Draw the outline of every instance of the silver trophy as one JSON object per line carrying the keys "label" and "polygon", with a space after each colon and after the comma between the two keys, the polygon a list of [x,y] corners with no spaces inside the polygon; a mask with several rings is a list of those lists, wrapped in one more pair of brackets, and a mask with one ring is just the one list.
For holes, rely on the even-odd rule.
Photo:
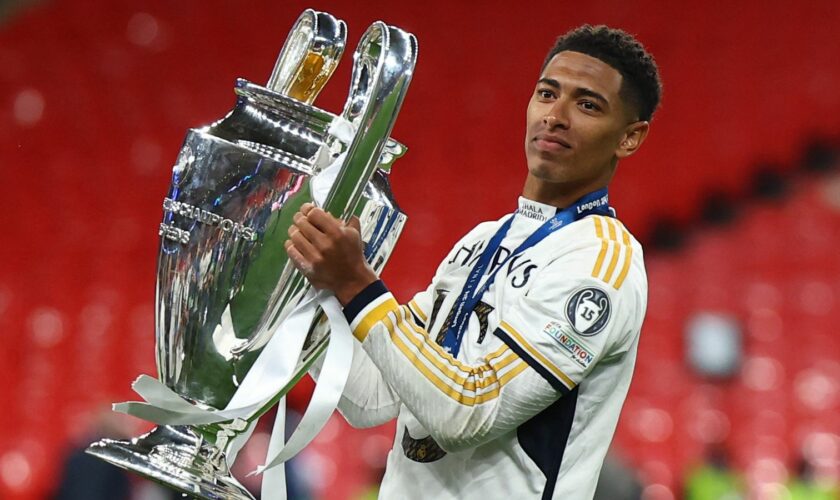
{"label": "silver trophy", "polygon": [[[387,261],[406,219],[393,200],[387,176],[392,163],[406,148],[389,137],[413,72],[418,49],[415,36],[378,21],[369,27],[355,51],[350,91],[342,114],[337,116],[311,105],[341,58],[346,38],[346,25],[328,14],[307,10],[301,15],[288,37],[266,87],[240,79],[235,83],[236,105],[228,115],[207,127],[189,130],[174,167],[171,186],[163,204],[157,284],[156,347],[158,379],[182,398],[203,409],[224,409],[275,331],[308,291],[309,283],[290,263],[283,247],[294,214],[313,197],[310,180],[332,162],[341,161],[339,173],[322,207],[340,219],[360,216],[366,257],[377,272]],[[90,446],[86,452],[192,496],[208,499],[249,499],[253,497],[231,476],[226,455],[234,437],[277,402],[302,377],[328,344],[329,329],[321,314],[312,323],[292,381],[246,421],[196,425],[160,425],[147,434],[129,441],[103,440]],[[352,135],[343,139],[330,130],[338,122],[348,125]]]}

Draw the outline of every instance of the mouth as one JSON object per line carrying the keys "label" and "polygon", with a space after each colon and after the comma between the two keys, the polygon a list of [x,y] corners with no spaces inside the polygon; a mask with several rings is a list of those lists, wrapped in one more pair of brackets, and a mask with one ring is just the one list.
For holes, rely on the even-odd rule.
{"label": "mouth", "polygon": [[572,149],[571,145],[563,139],[557,136],[546,134],[538,134],[533,140],[534,143],[537,149],[544,151],[554,152]]}

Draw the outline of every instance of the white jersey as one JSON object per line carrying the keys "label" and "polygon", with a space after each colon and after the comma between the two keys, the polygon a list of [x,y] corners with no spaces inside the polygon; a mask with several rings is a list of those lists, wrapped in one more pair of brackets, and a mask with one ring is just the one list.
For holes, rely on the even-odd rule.
{"label": "white jersey", "polygon": [[[518,211],[497,221],[481,223],[456,244],[442,263],[428,289],[416,295],[408,305],[400,306],[380,281],[373,284],[346,305],[345,311],[357,340],[353,369],[339,409],[353,426],[377,425],[397,416],[397,433],[380,490],[380,499],[591,499],[631,380],[647,297],[647,283],[641,246],[617,219],[594,214],[569,224],[505,263],[505,257],[556,212],[556,208],[520,198]],[[441,347],[454,304],[474,264],[502,223],[513,215],[514,219],[487,273],[502,265],[495,279],[473,311],[456,359]]]}

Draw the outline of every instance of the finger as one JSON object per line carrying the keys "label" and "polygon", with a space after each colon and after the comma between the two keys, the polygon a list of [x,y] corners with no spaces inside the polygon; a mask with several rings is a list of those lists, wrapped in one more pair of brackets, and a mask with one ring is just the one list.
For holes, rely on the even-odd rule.
{"label": "finger", "polygon": [[284,245],[286,252],[294,266],[298,269],[305,275],[312,273],[312,266],[291,241],[287,240]]}
{"label": "finger", "polygon": [[329,213],[320,208],[314,207],[306,216],[306,218],[311,224],[322,232],[328,235],[336,235],[340,234],[341,222]]}
{"label": "finger", "polygon": [[364,250],[365,244],[361,236],[361,227],[359,218],[353,215],[345,224],[345,230],[349,230],[356,234],[352,237],[357,240],[360,248]]}
{"label": "finger", "polygon": [[289,229],[289,238],[286,243],[291,243],[304,258],[311,263],[320,259],[320,253],[317,249],[297,227],[295,225]]}
{"label": "finger", "polygon": [[308,202],[306,203],[305,203],[301,206],[300,211],[304,215],[308,215],[308,214],[312,209],[316,208],[315,204]]}
{"label": "finger", "polygon": [[323,248],[329,244],[329,239],[324,235],[322,231],[311,224],[308,217],[305,216],[300,213],[296,213],[293,217],[294,225],[293,227],[297,228],[310,243],[317,248]]}

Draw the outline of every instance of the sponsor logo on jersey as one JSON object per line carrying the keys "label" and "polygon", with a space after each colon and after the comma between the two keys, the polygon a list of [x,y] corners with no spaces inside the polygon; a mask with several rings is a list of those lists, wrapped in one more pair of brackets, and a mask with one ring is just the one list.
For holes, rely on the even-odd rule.
{"label": "sponsor logo on jersey", "polygon": [[594,359],[594,356],[577,342],[568,332],[564,332],[563,325],[555,321],[551,321],[545,327],[543,331],[553,338],[565,349],[572,359],[582,367],[587,368]]}
{"label": "sponsor logo on jersey", "polygon": [[609,296],[602,290],[595,287],[587,287],[574,292],[567,302],[565,310],[567,319],[575,332],[583,336],[591,336],[595,335],[604,329],[610,318],[611,310]]}

